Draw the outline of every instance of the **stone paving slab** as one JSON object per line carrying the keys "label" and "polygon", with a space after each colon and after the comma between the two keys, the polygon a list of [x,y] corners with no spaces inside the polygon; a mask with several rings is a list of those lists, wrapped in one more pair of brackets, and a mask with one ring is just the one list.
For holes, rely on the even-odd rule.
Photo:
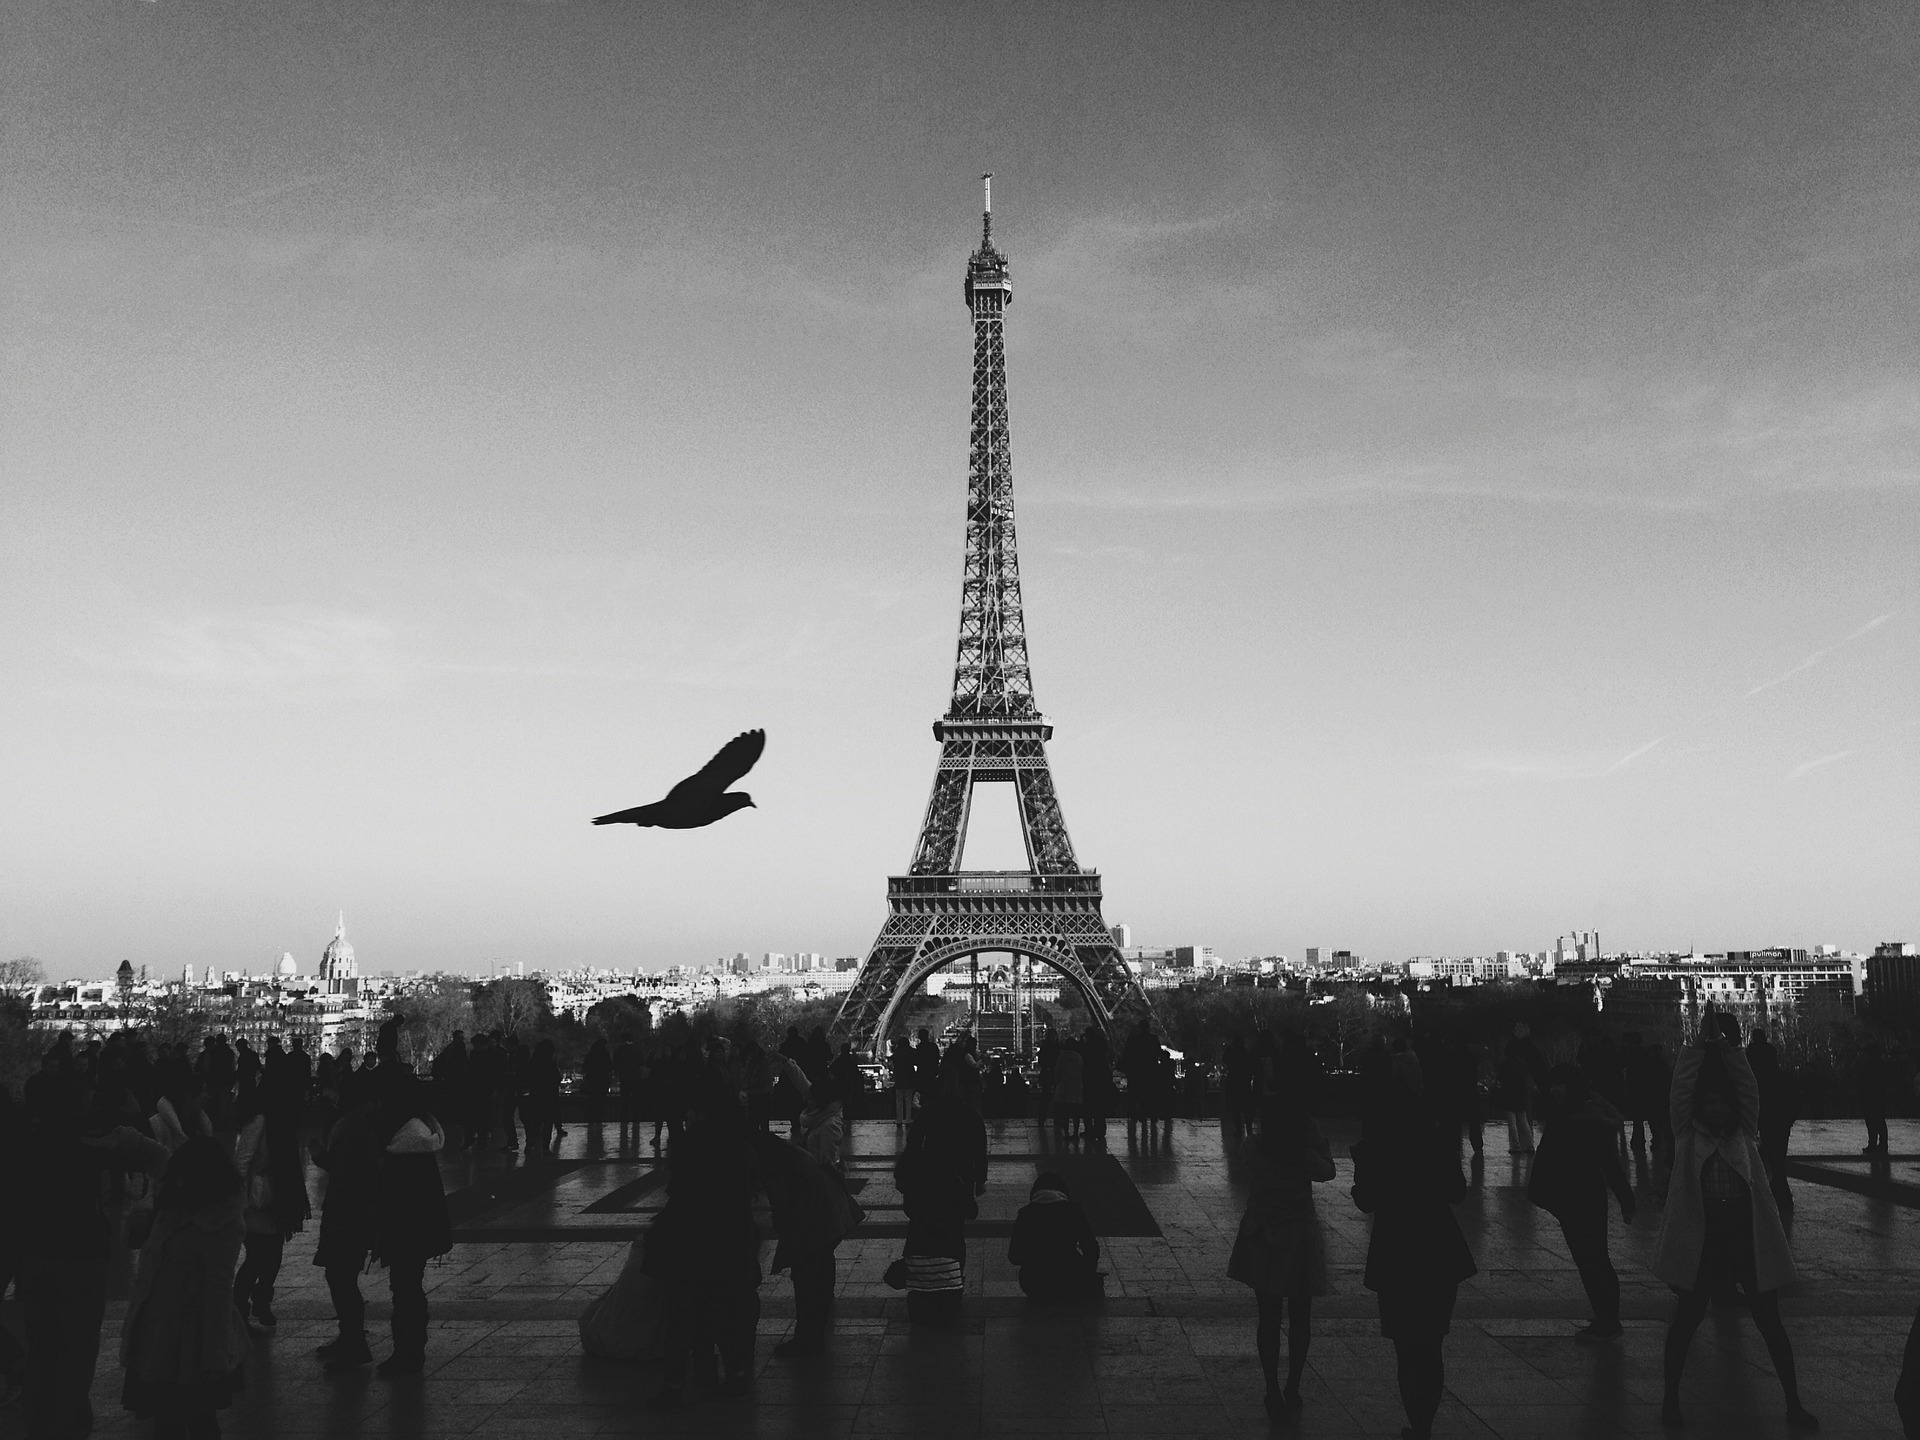
{"label": "stone paving slab", "polygon": [[[1105,1305],[1035,1311],[1019,1296],[1002,1238],[977,1234],[969,1247],[966,1316],[950,1331],[916,1330],[879,1277],[900,1248],[892,1236],[856,1236],[841,1246],[839,1314],[830,1355],[804,1364],[776,1361],[766,1352],[791,1330],[791,1294],[783,1276],[763,1285],[762,1341],[750,1400],[703,1399],[668,1417],[643,1410],[658,1377],[646,1368],[592,1361],[580,1351],[576,1319],[587,1301],[612,1283],[627,1255],[622,1235],[568,1233],[582,1214],[653,1169],[648,1149],[588,1146],[576,1126],[550,1176],[498,1154],[449,1156],[442,1168],[464,1222],[460,1244],[427,1275],[434,1322],[427,1375],[387,1382],[366,1371],[327,1378],[310,1352],[333,1328],[321,1273],[311,1265],[312,1228],[289,1244],[274,1336],[259,1342],[246,1393],[222,1419],[227,1436],[728,1436],[831,1440],[880,1435],[1269,1436],[1252,1339],[1252,1296],[1223,1275],[1245,1192],[1219,1124],[1177,1121],[1171,1140],[1128,1143],[1123,1123],[1110,1126],[1108,1148],[1162,1233],[1104,1238],[1110,1293]],[[1526,1159],[1506,1154],[1503,1126],[1491,1125],[1460,1219],[1482,1269],[1463,1289],[1448,1347],[1448,1395],[1435,1433],[1445,1436],[1633,1436],[1659,1432],[1660,1344],[1672,1298],[1644,1269],[1659,1217],[1644,1161],[1632,1166],[1643,1203],[1636,1224],[1612,1228],[1629,1329],[1617,1345],[1585,1347],[1570,1338],[1588,1312],[1556,1223],[1525,1203]],[[1920,1288],[1920,1212],[1885,1195],[1798,1180],[1794,1240],[1802,1278],[1783,1300],[1808,1402],[1829,1435],[1898,1436],[1890,1393]],[[1359,1280],[1368,1224],[1348,1200],[1350,1135],[1331,1125],[1339,1174],[1317,1190],[1338,1292],[1318,1302],[1302,1412],[1283,1431],[1304,1436],[1398,1436],[1392,1353]],[[1729,1309],[1703,1324],[1687,1374],[1688,1435],[1756,1439],[1788,1433],[1765,1350],[1743,1312]],[[1029,1170],[1056,1151],[1049,1129],[999,1121],[991,1224],[1009,1219]],[[146,1433],[118,1407],[120,1300],[111,1305],[94,1397],[103,1437]],[[1859,1124],[1816,1122],[1795,1133],[1798,1163],[1850,1174]],[[855,1168],[884,1199],[894,1126],[864,1121],[854,1127]],[[1920,1153],[1920,1124],[1893,1121],[1896,1165]],[[365,1279],[377,1349],[388,1311],[378,1270]],[[17,1411],[0,1412],[0,1440],[22,1434]],[[601,1214],[631,1227],[636,1217],[615,1205]]]}

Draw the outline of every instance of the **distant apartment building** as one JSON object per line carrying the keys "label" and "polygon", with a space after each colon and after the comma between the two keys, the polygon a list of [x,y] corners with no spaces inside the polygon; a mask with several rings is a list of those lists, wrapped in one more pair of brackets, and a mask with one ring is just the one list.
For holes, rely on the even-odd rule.
{"label": "distant apartment building", "polygon": [[1828,946],[1821,953],[1790,947],[1775,948],[1708,954],[1629,956],[1572,967],[1555,975],[1560,984],[1592,983],[1607,1026],[1617,1032],[1632,1030],[1673,1043],[1693,1034],[1701,1008],[1710,1003],[1739,1015],[1743,1024],[1768,1023],[1803,1003],[1823,998],[1848,1009],[1867,990],[1868,957],[1841,953]]}
{"label": "distant apartment building", "polygon": [[1896,1003],[1920,1004],[1920,944],[1896,942],[1881,942],[1865,961],[1865,993],[1869,1005]]}

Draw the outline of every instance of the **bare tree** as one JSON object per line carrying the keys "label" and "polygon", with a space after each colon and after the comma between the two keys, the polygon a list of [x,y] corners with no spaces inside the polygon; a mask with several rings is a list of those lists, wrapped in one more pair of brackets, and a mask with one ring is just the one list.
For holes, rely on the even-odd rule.
{"label": "bare tree", "polygon": [[475,1028],[483,1030],[499,1029],[509,1034],[537,1026],[552,1013],[546,985],[540,980],[514,977],[496,980],[484,985],[474,999]]}
{"label": "bare tree", "polygon": [[37,989],[45,980],[45,969],[41,962],[31,956],[21,956],[0,962],[0,992],[8,993],[27,992]]}
{"label": "bare tree", "polygon": [[476,1012],[470,997],[470,983],[461,976],[437,976],[393,1002],[391,1007],[406,1016],[402,1032],[411,1059],[418,1067],[429,1063],[450,1041],[454,1032],[475,1029]]}

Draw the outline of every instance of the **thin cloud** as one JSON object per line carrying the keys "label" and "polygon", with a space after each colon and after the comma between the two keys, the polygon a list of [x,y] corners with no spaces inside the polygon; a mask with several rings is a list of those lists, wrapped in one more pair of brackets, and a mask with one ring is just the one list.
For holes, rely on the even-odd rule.
{"label": "thin cloud", "polygon": [[1814,770],[1844,759],[1854,753],[1851,749],[1816,757],[1795,767],[1786,777],[1788,782],[1797,780]]}
{"label": "thin cloud", "polygon": [[1667,740],[1668,736],[1661,736],[1611,761],[1587,754],[1525,753],[1484,753],[1462,757],[1458,762],[1461,768],[1474,773],[1515,780],[1558,782],[1601,779],[1620,773]]}
{"label": "thin cloud", "polygon": [[1669,737],[1661,736],[1626,754],[1607,768],[1602,774],[1613,774],[1625,769],[1635,761],[1648,753],[1661,744]]}
{"label": "thin cloud", "polygon": [[1875,617],[1841,640],[1814,652],[1802,661],[1777,676],[1748,690],[1742,698],[1749,699],[1788,680],[1810,668],[1829,655],[1876,629],[1891,619],[1893,611]]}

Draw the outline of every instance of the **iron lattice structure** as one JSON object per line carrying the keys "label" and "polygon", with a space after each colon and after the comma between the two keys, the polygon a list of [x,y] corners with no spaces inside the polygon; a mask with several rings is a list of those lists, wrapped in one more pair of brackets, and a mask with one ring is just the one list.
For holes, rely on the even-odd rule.
{"label": "iron lattice structure", "polygon": [[[1012,290],[1006,257],[992,245],[989,188],[981,244],[968,261],[964,295],[975,327],[965,564],[952,702],[933,732],[943,748],[909,874],[888,879],[889,914],[836,1019],[835,1033],[864,1051],[877,1052],[898,1006],[928,975],[948,964],[985,951],[1010,951],[1047,965],[1076,987],[1103,1028],[1123,1015],[1146,1016],[1147,1000],[1119,953],[1103,918],[1100,876],[1078,865],[1051,777],[1045,747],[1053,732],[1034,704],[1016,550],[1003,328]],[[1024,871],[964,872],[960,868],[974,786],[985,783],[1013,784],[1029,863]]]}

